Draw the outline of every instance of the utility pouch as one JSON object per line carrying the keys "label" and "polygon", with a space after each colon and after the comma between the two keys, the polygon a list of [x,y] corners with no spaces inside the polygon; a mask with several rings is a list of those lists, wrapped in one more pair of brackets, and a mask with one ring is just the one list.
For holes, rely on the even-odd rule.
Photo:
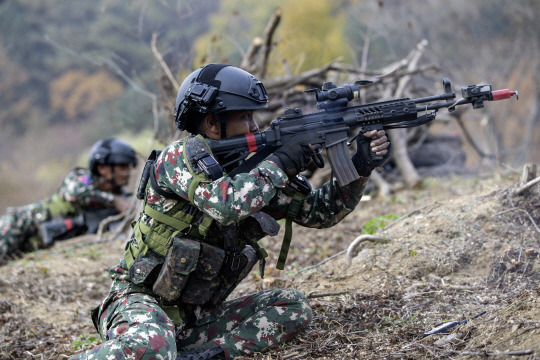
{"label": "utility pouch", "polygon": [[214,294],[207,304],[215,306],[227,298],[236,287],[251,271],[254,265],[257,263],[258,259],[256,252],[251,246],[247,245],[239,252],[232,249],[227,252],[225,263],[220,274],[220,286]]}
{"label": "utility pouch", "polygon": [[201,247],[200,254],[196,269],[192,272],[182,293],[181,302],[194,305],[203,305],[211,298],[219,287],[220,281],[218,276],[219,272],[222,267],[225,257],[225,250],[205,243],[201,243]]}
{"label": "utility pouch", "polygon": [[182,291],[186,285],[189,276],[196,268],[201,248],[201,243],[197,241],[177,237],[173,237],[171,246],[167,252],[164,263],[158,276],[152,288],[154,293],[163,299],[170,302],[177,301],[180,297]]}
{"label": "utility pouch", "polygon": [[267,214],[262,212],[256,212],[244,220],[242,227],[240,229],[241,238],[250,241],[255,241],[255,242],[268,235],[271,236],[276,236],[280,229],[280,225],[274,218]]}
{"label": "utility pouch", "polygon": [[156,277],[160,267],[164,262],[165,258],[162,256],[149,249],[144,255],[139,255],[134,261],[132,265],[129,269],[129,272],[128,276],[130,281],[136,285],[141,286],[151,286],[152,282]]}

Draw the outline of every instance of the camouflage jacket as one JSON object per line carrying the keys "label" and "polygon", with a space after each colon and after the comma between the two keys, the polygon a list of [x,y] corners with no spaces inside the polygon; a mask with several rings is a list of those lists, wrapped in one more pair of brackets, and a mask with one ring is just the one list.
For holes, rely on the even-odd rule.
{"label": "camouflage jacket", "polygon": [[[273,161],[265,160],[248,173],[241,173],[232,178],[225,176],[215,181],[207,179],[196,187],[193,200],[196,207],[206,216],[210,216],[223,225],[236,224],[258,211],[264,212],[279,220],[285,217],[293,198],[288,188],[288,177]],[[360,199],[368,178],[361,178],[344,187],[340,187],[335,180],[327,182],[320,189],[314,190],[303,199],[300,209],[293,221],[300,225],[312,228],[325,228],[333,226],[354,210]],[[199,173],[193,165],[188,163],[191,156],[199,151],[198,147],[204,147],[204,143],[192,136],[187,139],[185,149],[182,140],[171,143],[158,157],[155,167],[155,178],[161,188],[171,190],[185,200],[189,201],[188,191],[194,178],[192,172]],[[178,201],[165,198],[148,186],[146,200],[148,205],[160,212],[168,212]],[[139,219],[148,225],[152,224],[153,219],[144,215]]]}
{"label": "camouflage jacket", "polygon": [[80,168],[76,168],[69,172],[57,192],[58,196],[65,201],[72,202],[74,205],[83,209],[90,207],[113,207],[114,203],[114,193],[99,190],[97,183],[97,179],[92,175],[88,169]]}
{"label": "camouflage jacket", "polygon": [[[248,228],[248,218],[256,218],[261,225],[261,221],[256,214],[264,213],[266,218],[281,219],[287,216],[299,225],[315,228],[323,228],[335,225],[354,209],[361,197],[367,178],[362,178],[344,187],[339,187],[334,179],[320,188],[299,197],[291,187],[285,173],[272,161],[266,159],[248,173],[241,173],[232,178],[226,175],[214,181],[200,173],[193,160],[200,154],[211,152],[203,136],[191,137],[171,143],[157,158],[152,169],[155,184],[161,191],[156,191],[152,185],[146,188],[145,209],[134,224],[135,237],[126,245],[125,259],[128,267],[150,248],[160,255],[164,256],[170,243],[167,238],[175,231],[163,223],[164,219],[156,219],[156,214],[178,214],[179,205],[192,203],[197,210],[191,223],[191,228],[200,229],[212,219],[212,225],[201,241],[225,249],[224,233],[228,231],[226,225],[235,225],[238,244],[243,247],[242,228]],[[259,232],[254,235],[250,232],[248,237],[256,241],[263,237],[263,233]],[[175,196],[164,196],[163,191],[167,191]],[[295,212],[291,212],[291,205],[294,201]]]}
{"label": "camouflage jacket", "polygon": [[49,213],[48,218],[64,217],[68,217],[83,211],[93,209],[110,208],[114,207],[114,193],[99,190],[97,180],[88,169],[80,168],[76,168],[68,173],[61,185],[55,194],[40,202],[40,206]]}
{"label": "camouflage jacket", "polygon": [[[192,162],[193,156],[209,149],[203,137],[191,137],[173,142],[163,150],[156,160],[152,170],[157,184],[163,190],[174,192],[177,198],[165,197],[150,186],[146,189],[145,208],[149,207],[161,213],[167,213],[181,202],[190,203],[190,185],[195,181],[199,182],[196,187],[191,187],[193,194],[193,204],[199,210],[192,223],[195,227],[207,217],[211,217],[218,227],[234,224],[239,227],[255,213],[262,212],[275,219],[281,219],[287,216],[294,197],[290,190],[288,177],[273,161],[265,160],[250,172],[238,174],[232,178],[226,175],[214,181],[201,175]],[[320,189],[314,190],[304,196],[293,220],[297,224],[313,228],[324,228],[333,226],[354,210],[360,199],[368,178],[361,178],[344,187],[339,187],[335,179],[323,185]],[[151,288],[145,286],[139,277],[145,277],[150,274],[153,268],[151,257],[141,254],[142,248],[147,240],[141,240],[142,233],[135,231],[140,225],[147,229],[164,225],[143,211],[134,225],[135,235],[126,245],[126,252],[120,264],[111,268],[109,273],[113,281],[109,295],[94,312],[94,316],[100,316],[111,302],[130,293],[146,293],[155,297]],[[222,235],[219,231],[212,231],[200,241],[224,248],[224,244],[215,240]],[[175,319],[175,324],[181,324],[183,319]],[[134,260],[138,266],[130,267]],[[166,227],[157,232],[162,234]]]}

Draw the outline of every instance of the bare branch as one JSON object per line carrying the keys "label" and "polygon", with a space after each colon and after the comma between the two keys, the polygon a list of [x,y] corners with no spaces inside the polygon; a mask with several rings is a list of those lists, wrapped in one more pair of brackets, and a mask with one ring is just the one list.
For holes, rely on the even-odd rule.
{"label": "bare branch", "polygon": [[344,269],[344,271],[349,268],[352,262],[352,258],[356,256],[358,252],[357,251],[358,246],[363,243],[369,241],[377,243],[386,243],[392,240],[391,239],[375,235],[364,234],[359,236],[348,246],[346,259],[347,263]]}
{"label": "bare branch", "polygon": [[241,63],[240,67],[247,70],[248,71],[252,73],[251,68],[256,61],[255,60],[255,59],[259,52],[262,46],[263,42],[262,38],[258,37],[255,37],[252,41]]}
{"label": "bare branch", "polygon": [[514,195],[518,195],[520,194],[532,186],[537,184],[540,183],[540,176],[535,179],[530,181],[524,185],[521,186],[515,190],[514,191]]}
{"label": "bare branch", "polygon": [[158,50],[156,46],[157,37],[157,33],[154,32],[152,35],[151,44],[151,48],[154,55],[160,65],[165,73],[167,77],[173,86],[177,89],[179,88],[179,84],[174,77],[167,64]]}
{"label": "bare branch", "polygon": [[263,53],[261,58],[259,59],[259,63],[257,66],[261,79],[265,77],[267,71],[268,61],[272,47],[272,39],[276,29],[281,19],[282,12],[280,8],[277,8],[274,13],[272,17],[265,28],[264,37]]}

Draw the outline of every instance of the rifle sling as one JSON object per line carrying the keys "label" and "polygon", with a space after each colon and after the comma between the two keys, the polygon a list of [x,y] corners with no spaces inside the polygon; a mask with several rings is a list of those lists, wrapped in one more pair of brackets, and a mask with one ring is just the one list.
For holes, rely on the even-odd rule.
{"label": "rifle sling", "polygon": [[286,217],[285,232],[276,267],[278,269],[283,271],[285,263],[289,250],[292,237],[292,221],[298,213],[305,196],[301,191],[296,191],[293,196],[293,198],[289,206]]}
{"label": "rifle sling", "polygon": [[273,152],[273,148],[270,146],[265,146],[251,157],[244,162],[229,173],[228,174],[229,177],[234,178],[237,174],[242,173],[248,172],[254,168],[269,155]]}

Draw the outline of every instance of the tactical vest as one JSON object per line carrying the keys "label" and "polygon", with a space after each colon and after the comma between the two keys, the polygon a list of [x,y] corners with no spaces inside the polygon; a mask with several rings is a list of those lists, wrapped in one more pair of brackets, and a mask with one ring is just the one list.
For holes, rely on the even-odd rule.
{"label": "tactical vest", "polygon": [[[268,253],[256,243],[266,235],[275,236],[279,230],[279,225],[275,219],[263,212],[258,212],[234,225],[223,226],[196,208],[193,201],[196,187],[201,183],[208,183],[224,175],[223,171],[204,174],[197,166],[197,160],[212,156],[210,149],[203,137],[199,135],[182,140],[184,163],[193,178],[188,191],[189,202],[169,190],[164,190],[157,183],[155,177],[155,162],[161,151],[154,150],[146,162],[138,191],[138,197],[145,200],[143,213],[153,219],[151,227],[145,224],[140,217],[132,223],[134,234],[132,239],[126,246],[124,258],[128,267],[130,280],[135,284],[148,288],[160,299],[162,308],[177,326],[183,321],[182,308],[193,306],[215,306],[225,299],[250,272],[254,265],[259,261],[261,276],[264,276],[264,264]],[[147,186],[165,198],[177,200],[176,204],[166,213],[159,212],[146,203]],[[296,195],[287,215],[296,216],[305,195],[300,196]],[[281,252],[280,261],[285,261],[286,253]],[[286,230],[290,238],[290,225]]]}

